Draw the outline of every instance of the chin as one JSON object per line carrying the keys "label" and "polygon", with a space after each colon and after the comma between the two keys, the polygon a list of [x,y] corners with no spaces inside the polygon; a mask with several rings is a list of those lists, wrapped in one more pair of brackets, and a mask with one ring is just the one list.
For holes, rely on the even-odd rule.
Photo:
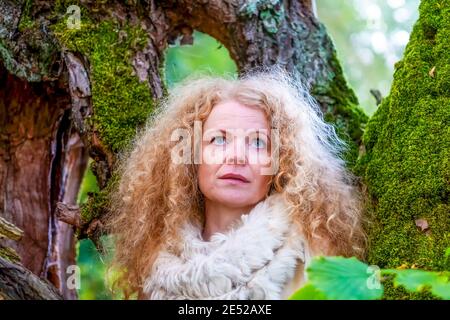
{"label": "chin", "polygon": [[235,193],[226,193],[218,195],[217,198],[218,202],[225,204],[230,207],[243,207],[251,205],[255,202],[253,198],[247,195],[237,192]]}

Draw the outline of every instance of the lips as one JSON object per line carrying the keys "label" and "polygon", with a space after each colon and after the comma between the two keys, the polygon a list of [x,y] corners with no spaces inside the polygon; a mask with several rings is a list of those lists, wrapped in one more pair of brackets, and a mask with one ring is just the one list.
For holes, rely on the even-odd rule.
{"label": "lips", "polygon": [[237,174],[232,173],[228,173],[228,174],[223,175],[218,178],[221,179],[225,179],[238,180],[247,183],[249,182],[244,176]]}

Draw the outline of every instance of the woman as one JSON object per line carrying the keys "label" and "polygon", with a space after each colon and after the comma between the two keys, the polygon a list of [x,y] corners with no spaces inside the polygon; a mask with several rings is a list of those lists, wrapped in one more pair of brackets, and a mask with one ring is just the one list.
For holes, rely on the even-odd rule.
{"label": "woman", "polygon": [[332,127],[324,122],[316,105],[300,84],[279,69],[248,73],[238,79],[230,79],[207,77],[189,80],[173,89],[145,130],[138,136],[130,153],[123,161],[118,190],[115,194],[110,228],[115,237],[115,266],[123,271],[118,281],[119,286],[144,299],[286,299],[306,282],[306,267],[313,255],[363,256],[365,238],[361,226],[361,212],[359,198],[341,159],[342,143],[336,136]]}

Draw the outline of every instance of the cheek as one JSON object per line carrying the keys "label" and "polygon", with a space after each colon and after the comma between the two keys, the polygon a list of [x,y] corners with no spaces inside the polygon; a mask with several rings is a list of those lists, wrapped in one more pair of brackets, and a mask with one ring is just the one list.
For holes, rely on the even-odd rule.
{"label": "cheek", "polygon": [[216,172],[215,167],[217,166],[205,164],[200,164],[198,168],[198,182],[201,189],[203,189],[202,191],[207,188],[210,187],[213,182],[215,175]]}
{"label": "cheek", "polygon": [[265,194],[269,189],[269,184],[271,180],[271,176],[269,175],[263,175],[260,173],[265,171],[263,169],[266,167],[259,165],[250,165],[251,169],[253,173],[254,181],[254,187],[258,190],[260,194]]}

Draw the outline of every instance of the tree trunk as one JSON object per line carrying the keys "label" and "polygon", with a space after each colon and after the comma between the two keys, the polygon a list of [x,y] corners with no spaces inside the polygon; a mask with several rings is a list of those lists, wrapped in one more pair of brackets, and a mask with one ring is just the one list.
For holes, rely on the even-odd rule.
{"label": "tree trunk", "polygon": [[30,83],[7,73],[1,66],[0,75],[0,130],[1,134],[0,153],[0,202],[3,209],[1,215],[24,231],[24,235],[20,242],[4,242],[17,251],[24,266],[37,275],[52,280],[68,299],[76,297],[75,293],[65,289],[66,267],[75,264],[75,246],[73,228],[55,219],[54,207],[57,200],[74,204],[86,163],[85,153],[76,132],[72,132],[66,109],[70,106],[70,100],[67,94],[61,92],[46,83]]}
{"label": "tree trunk", "polygon": [[[88,237],[98,244],[98,238],[102,233],[102,218],[107,210],[108,194],[117,179],[113,171],[117,154],[126,146],[154,108],[155,101],[166,94],[162,75],[164,51],[175,38],[182,37],[182,43],[192,42],[192,29],[208,33],[223,43],[236,63],[240,73],[260,65],[280,64],[288,70],[299,72],[322,108],[327,120],[336,125],[340,135],[353,146],[347,156],[350,164],[355,161],[366,117],[360,109],[353,91],[347,87],[332,44],[323,26],[315,18],[310,0],[295,1],[193,0],[146,1],[136,2],[111,1],[107,3],[83,0],[74,7],[71,1],[0,1],[0,89],[0,207],[5,209],[0,215],[24,230],[24,238],[17,243],[8,242],[20,255],[23,265],[37,275],[50,280],[66,298],[75,298],[75,292],[66,288],[66,267],[75,263],[73,228],[77,230],[78,238]],[[79,211],[73,208],[88,155],[94,160],[92,168],[101,189]],[[71,28],[79,16],[81,20],[79,27]]]}
{"label": "tree trunk", "polygon": [[[402,60],[397,63],[390,95],[384,99],[377,111],[369,121],[364,137],[366,153],[358,163],[360,174],[365,178],[371,198],[370,212],[372,217],[370,232],[370,241],[369,262],[387,268],[403,266],[437,270],[450,270],[450,259],[445,256],[446,249],[450,247],[450,137],[449,133],[450,121],[450,1],[425,0],[421,4],[419,10],[420,16],[412,32]],[[387,297],[401,299],[412,297],[402,289],[394,289],[391,284],[387,291]],[[421,294],[417,298],[425,298]]]}

